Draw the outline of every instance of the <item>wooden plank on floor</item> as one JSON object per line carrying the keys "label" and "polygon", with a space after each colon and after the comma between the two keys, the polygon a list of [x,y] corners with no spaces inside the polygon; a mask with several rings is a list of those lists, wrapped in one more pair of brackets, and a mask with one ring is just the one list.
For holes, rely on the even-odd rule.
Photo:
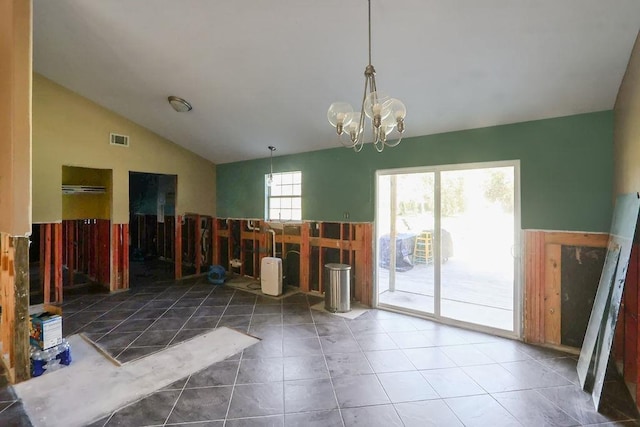
{"label": "wooden plank on floor", "polygon": [[545,277],[544,300],[544,309],[545,315],[544,319],[545,343],[557,345],[561,345],[561,252],[562,246],[559,244],[547,244],[545,250]]}

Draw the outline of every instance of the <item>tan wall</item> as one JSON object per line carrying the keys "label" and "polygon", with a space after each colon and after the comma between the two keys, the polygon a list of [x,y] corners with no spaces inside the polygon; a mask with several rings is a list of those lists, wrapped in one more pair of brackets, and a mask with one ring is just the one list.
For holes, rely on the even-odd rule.
{"label": "tan wall", "polygon": [[100,186],[105,188],[105,192],[96,194],[62,194],[62,219],[67,220],[90,219],[102,219],[109,220],[111,213],[112,187],[112,171],[105,169],[94,169],[63,166],[62,171],[62,185],[77,185]]}
{"label": "tan wall", "polygon": [[614,195],[624,193],[640,191],[640,33],[639,33],[624,77],[619,91],[614,110],[614,145],[615,149],[614,166]]}
{"label": "tan wall", "polygon": [[[112,207],[111,218],[114,223],[129,223],[129,171],[177,175],[177,190],[176,215],[188,212],[210,215],[215,215],[215,165],[191,152],[116,114],[60,86],[38,74],[33,75],[33,223],[56,222],[62,220],[62,165],[101,169],[112,169]],[[109,136],[111,132],[130,136],[129,148],[109,145]]]}
{"label": "tan wall", "polygon": [[24,235],[31,232],[31,66],[32,47],[31,36],[31,0],[0,0],[0,93],[2,97],[0,104],[0,231],[15,235]]}

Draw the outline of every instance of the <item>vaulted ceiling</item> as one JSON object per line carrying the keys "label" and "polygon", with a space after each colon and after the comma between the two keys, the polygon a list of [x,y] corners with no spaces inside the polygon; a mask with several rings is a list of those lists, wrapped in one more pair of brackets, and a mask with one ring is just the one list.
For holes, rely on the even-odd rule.
{"label": "vaulted ceiling", "polygon": [[[347,101],[359,109],[367,60],[367,1],[361,0],[34,0],[34,71],[219,164],[269,156],[268,145],[277,146],[277,155],[339,147],[336,135],[326,119],[326,110],[333,101]],[[376,68],[379,89],[403,101],[407,105],[406,137],[612,109],[640,24],[640,0],[372,0],[372,63]],[[166,101],[169,94],[185,98],[194,106],[189,113],[176,113]]]}

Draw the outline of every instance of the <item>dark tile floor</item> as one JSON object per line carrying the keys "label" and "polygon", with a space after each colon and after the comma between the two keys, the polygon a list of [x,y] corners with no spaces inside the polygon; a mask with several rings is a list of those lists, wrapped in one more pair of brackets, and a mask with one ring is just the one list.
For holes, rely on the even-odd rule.
{"label": "dark tile floor", "polygon": [[[594,412],[590,397],[577,386],[576,357],[509,340],[384,311],[372,310],[353,321],[309,308],[320,298],[298,294],[279,301],[224,287],[213,287],[201,281],[148,286],[118,295],[82,295],[69,300],[64,307],[64,334],[84,332],[124,363],[223,324],[261,338],[261,342],[226,360],[212,365],[110,415],[93,426],[327,426],[511,426],[638,425],[636,408],[620,380],[607,381],[601,413]],[[30,425],[13,393],[8,388],[0,389],[0,426]]]}

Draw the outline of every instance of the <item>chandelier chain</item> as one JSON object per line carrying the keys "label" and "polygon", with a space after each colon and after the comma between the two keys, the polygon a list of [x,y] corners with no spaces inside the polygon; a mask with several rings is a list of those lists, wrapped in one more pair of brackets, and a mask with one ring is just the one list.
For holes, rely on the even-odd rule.
{"label": "chandelier chain", "polygon": [[372,39],[371,32],[371,4],[371,0],[368,0],[368,47],[369,65],[372,65],[372,51],[371,44],[372,46],[371,37]]}

